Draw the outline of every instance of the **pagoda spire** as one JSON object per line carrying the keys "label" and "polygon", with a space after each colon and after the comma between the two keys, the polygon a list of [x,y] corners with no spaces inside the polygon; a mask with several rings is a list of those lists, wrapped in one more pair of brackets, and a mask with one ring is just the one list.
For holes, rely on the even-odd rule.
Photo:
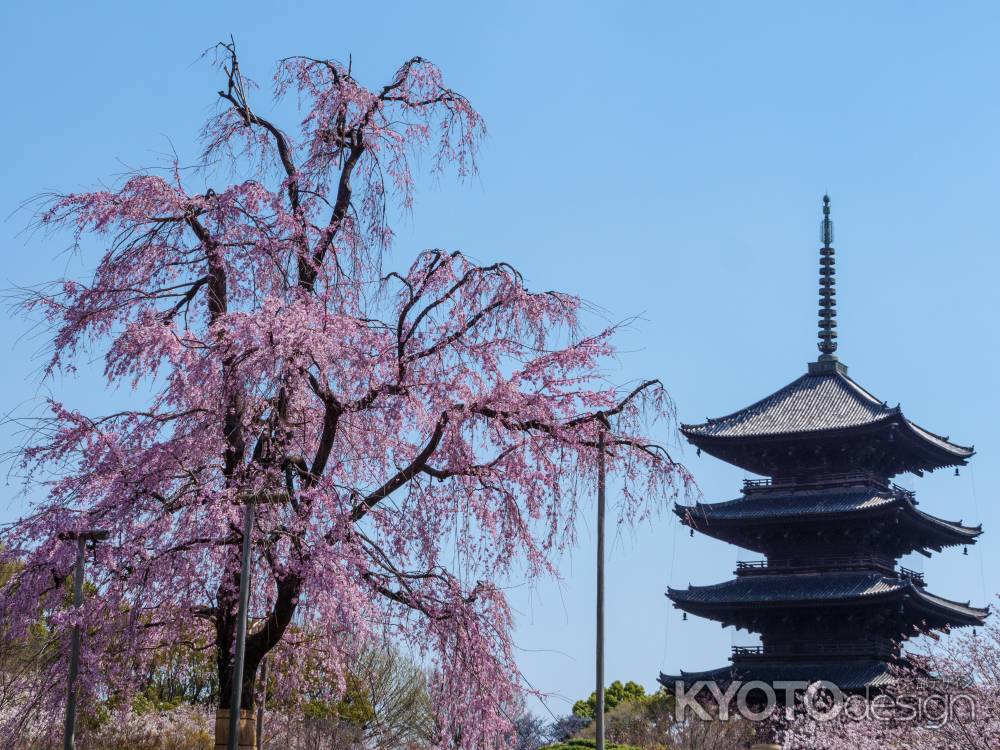
{"label": "pagoda spire", "polygon": [[837,341],[836,324],[835,252],[832,246],[833,236],[833,223],[830,217],[830,199],[828,195],[823,196],[823,218],[821,226],[821,240],[824,246],[820,249],[819,298],[818,347],[821,353],[819,361],[836,360]]}

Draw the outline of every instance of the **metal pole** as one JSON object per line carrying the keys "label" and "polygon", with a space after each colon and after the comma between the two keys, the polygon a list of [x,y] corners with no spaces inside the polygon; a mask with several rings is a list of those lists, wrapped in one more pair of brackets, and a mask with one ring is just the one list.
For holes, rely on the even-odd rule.
{"label": "metal pole", "polygon": [[261,690],[260,703],[257,710],[256,723],[256,734],[258,750],[264,750],[263,732],[264,726],[264,716],[266,703],[268,684],[268,660],[266,655],[263,660],[261,678],[262,688]]}
{"label": "metal pole", "polygon": [[[64,750],[75,750],[75,726],[77,703],[77,681],[79,666],[81,639],[81,629],[79,624],[74,626],[72,634],[68,680],[68,689],[64,735]],[[101,529],[93,529],[80,532],[75,531],[60,533],[59,538],[63,540],[77,540],[77,559],[74,574],[74,609],[79,610],[83,603],[84,559],[86,541],[91,541],[95,544],[109,537],[110,531]]]}
{"label": "metal pole", "polygon": [[605,696],[604,691],[604,609],[605,525],[605,433],[602,425],[598,435],[598,482],[597,511],[598,515],[597,528],[597,580],[596,615],[596,750],[605,750],[604,721]]}
{"label": "metal pole", "polygon": [[[79,667],[81,636],[80,624],[76,624],[73,629],[71,641],[71,648],[68,681],[68,691],[64,735],[64,750],[75,750],[75,729],[77,694],[77,687],[76,683]],[[86,541],[86,537],[80,534],[77,538],[77,558],[74,579],[74,607],[77,611],[82,604],[83,596],[84,568],[84,556]]]}
{"label": "metal pole", "polygon": [[245,511],[240,578],[240,593],[231,695],[228,746],[228,750],[238,750],[239,727],[247,622],[250,570],[251,538],[254,521],[254,502],[248,497],[245,507]]}

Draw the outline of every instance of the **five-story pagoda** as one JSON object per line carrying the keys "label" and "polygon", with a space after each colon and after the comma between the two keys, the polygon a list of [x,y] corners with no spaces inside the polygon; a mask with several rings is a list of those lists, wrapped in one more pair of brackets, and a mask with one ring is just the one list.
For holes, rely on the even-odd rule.
{"label": "five-story pagoda", "polygon": [[894,475],[964,465],[975,451],[925,430],[857,384],[837,357],[835,264],[828,196],[824,196],[820,259],[819,359],[809,364],[807,373],[764,399],[730,415],[682,427],[683,435],[700,450],[767,479],[745,480],[742,496],[734,501],[675,507],[683,523],[700,532],[764,555],[766,560],[737,563],[736,578],[720,584],[667,591],[677,609],[761,634],[761,647],[734,648],[730,666],[706,672],[661,675],[660,681],[669,688],[699,680],[829,681],[850,692],[879,687],[889,679],[889,665],[902,659],[900,644],[918,631],[982,624],[989,611],[929,594],[922,575],[896,566],[902,556],[915,551],[927,555],[950,546],[974,544],[982,529],[940,519],[921,511],[913,494],[891,483]]}

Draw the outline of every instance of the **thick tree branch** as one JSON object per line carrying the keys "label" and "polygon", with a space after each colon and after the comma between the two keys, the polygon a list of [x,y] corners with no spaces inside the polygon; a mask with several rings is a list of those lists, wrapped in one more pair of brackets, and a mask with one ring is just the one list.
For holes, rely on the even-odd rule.
{"label": "thick tree branch", "polygon": [[379,502],[404,485],[425,467],[428,460],[437,448],[443,436],[449,420],[449,415],[447,411],[440,416],[429,440],[409,465],[399,471],[379,488],[368,495],[352,509],[350,517],[353,522],[359,521]]}

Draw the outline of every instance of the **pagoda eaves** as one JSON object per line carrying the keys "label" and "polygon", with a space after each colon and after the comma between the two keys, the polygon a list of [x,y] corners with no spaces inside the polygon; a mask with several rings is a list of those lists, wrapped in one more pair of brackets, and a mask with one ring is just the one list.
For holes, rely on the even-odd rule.
{"label": "pagoda eaves", "polygon": [[685,589],[668,589],[668,597],[682,610],[741,627],[752,617],[769,608],[858,606],[881,607],[902,602],[907,609],[922,615],[919,619],[934,627],[982,625],[989,613],[989,608],[978,608],[929,594],[910,577],[901,574],[887,575],[874,572],[849,572],[782,575],[742,576],[727,582],[706,586],[692,586]]}
{"label": "pagoda eaves", "polygon": [[[805,486],[796,483],[774,484],[761,480],[747,480],[744,495],[736,500],[715,503],[677,504],[673,508],[684,524],[709,536],[763,553],[774,553],[784,546],[780,540],[788,536],[790,524],[794,528],[811,527],[821,534],[849,534],[857,543],[867,537],[884,539],[878,546],[893,560],[911,552],[941,551],[948,547],[975,544],[982,531],[981,525],[967,526],[961,522],[941,519],[918,509],[914,493],[869,477],[843,480],[844,484]],[[815,543],[824,546],[818,537]]]}

